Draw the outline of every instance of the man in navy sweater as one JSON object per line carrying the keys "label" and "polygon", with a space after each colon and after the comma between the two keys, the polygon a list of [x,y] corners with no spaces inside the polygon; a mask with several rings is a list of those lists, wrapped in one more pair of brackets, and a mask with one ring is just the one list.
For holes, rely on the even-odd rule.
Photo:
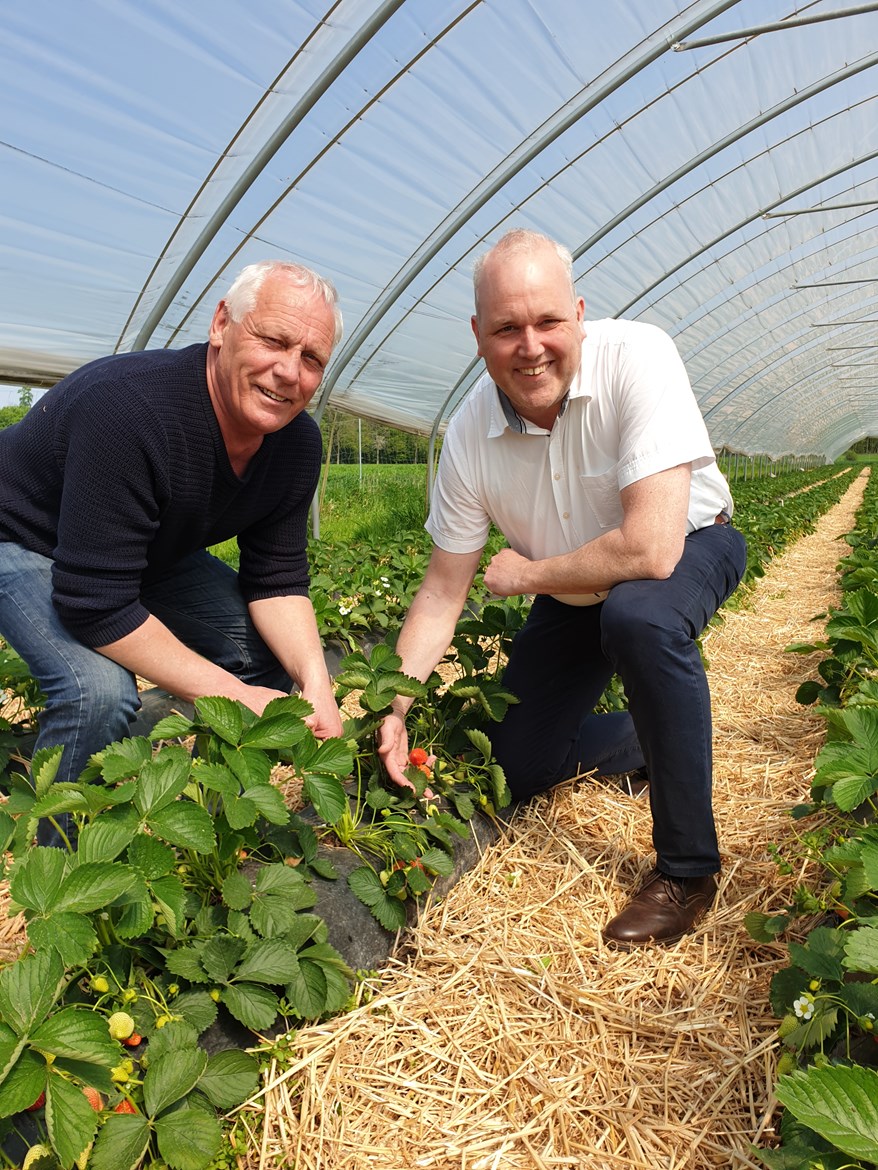
{"label": "man in navy sweater", "polygon": [[[320,738],[341,734],[340,718],[308,594],[307,517],[321,462],[320,430],[306,412],[343,327],[334,287],[302,266],[269,261],[245,267],[214,312],[208,342],[179,350],[146,351],[101,358],[72,373],[41,398],[21,422],[0,432],[0,632],[25,660],[46,695],[36,748],[64,745],[59,780],[76,779],[93,752],[126,735],[139,706],[137,675],[188,701],[211,694],[239,700],[257,713],[296,683],[314,711],[307,721]],[[208,546],[237,536],[241,554],[238,574],[206,551]]]}

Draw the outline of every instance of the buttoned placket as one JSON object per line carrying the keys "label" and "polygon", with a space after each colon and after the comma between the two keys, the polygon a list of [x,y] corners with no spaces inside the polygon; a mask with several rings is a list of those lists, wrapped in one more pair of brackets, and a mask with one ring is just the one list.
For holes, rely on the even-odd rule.
{"label": "buttoned placket", "polygon": [[548,436],[549,448],[549,465],[552,491],[557,515],[563,530],[568,532],[571,520],[572,502],[570,496],[570,478],[565,465],[563,435],[565,424],[565,415],[560,415]]}

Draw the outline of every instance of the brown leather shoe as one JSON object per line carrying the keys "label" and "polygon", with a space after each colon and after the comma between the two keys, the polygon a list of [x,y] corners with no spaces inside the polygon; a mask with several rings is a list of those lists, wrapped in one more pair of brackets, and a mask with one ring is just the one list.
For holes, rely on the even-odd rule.
{"label": "brown leather shoe", "polygon": [[609,922],[602,932],[605,942],[616,947],[627,949],[650,942],[665,944],[676,942],[696,925],[711,905],[716,894],[716,875],[684,878],[676,878],[654,869],[623,911]]}

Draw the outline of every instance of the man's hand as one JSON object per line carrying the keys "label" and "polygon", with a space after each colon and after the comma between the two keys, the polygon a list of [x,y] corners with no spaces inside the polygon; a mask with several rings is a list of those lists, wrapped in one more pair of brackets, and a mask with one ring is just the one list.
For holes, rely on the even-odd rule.
{"label": "man's hand", "polygon": [[404,774],[408,763],[408,740],[404,719],[396,714],[389,714],[384,720],[378,731],[378,754],[384,765],[390,779],[399,786],[413,791],[414,787]]}
{"label": "man's hand", "polygon": [[322,740],[343,735],[342,721],[338,707],[333,694],[323,692],[310,694],[303,690],[302,697],[312,704],[314,709],[312,714],[306,717],[304,721],[318,739]]}
{"label": "man's hand", "polygon": [[484,582],[489,591],[496,596],[510,596],[532,592],[525,584],[525,574],[533,562],[507,547],[493,556],[484,574]]}

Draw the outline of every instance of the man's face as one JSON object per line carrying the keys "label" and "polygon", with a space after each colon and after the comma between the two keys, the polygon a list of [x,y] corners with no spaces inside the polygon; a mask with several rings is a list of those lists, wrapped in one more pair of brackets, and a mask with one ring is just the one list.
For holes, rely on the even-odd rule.
{"label": "man's face", "polygon": [[224,301],[217,306],[208,336],[215,355],[211,385],[212,399],[227,443],[230,439],[245,444],[282,428],[307,407],[319,386],[332,351],[335,325],[333,311],[320,295],[297,286],[281,273],[270,274],[260,288],[254,308],[238,322],[231,319]]}
{"label": "man's face", "polygon": [[494,382],[503,390],[521,416],[548,429],[553,425],[562,401],[580,367],[584,300],[572,296],[569,279],[561,261],[549,247],[533,251],[512,253],[497,252],[487,258],[481,274],[477,315],[472,318],[472,325],[479,351]]}

